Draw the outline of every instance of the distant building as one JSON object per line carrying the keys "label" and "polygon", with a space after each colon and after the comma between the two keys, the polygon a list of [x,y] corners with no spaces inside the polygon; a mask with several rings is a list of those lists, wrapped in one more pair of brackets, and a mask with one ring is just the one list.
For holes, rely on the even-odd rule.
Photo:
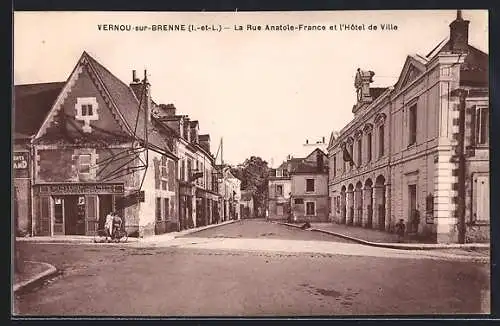
{"label": "distant building", "polygon": [[218,168],[220,172],[219,185],[219,193],[221,196],[221,203],[220,215],[222,221],[226,221],[232,219],[240,219],[241,217],[240,205],[241,195],[241,180],[237,178],[233,175],[231,171],[231,167],[227,165],[220,165],[216,168]]}
{"label": "distant building", "polygon": [[180,229],[184,229],[208,225],[218,221],[220,207],[218,189],[216,179],[215,157],[210,151],[210,136],[207,134],[199,134],[199,122],[196,120],[191,120],[188,115],[181,115],[177,114],[175,106],[171,104],[167,105],[162,104],[158,106],[156,114],[159,120],[164,124],[173,132],[173,136],[175,140],[175,153],[179,159],[177,173],[178,173],[179,193],[179,211]]}
{"label": "distant building", "polygon": [[242,219],[249,218],[253,218],[255,217],[254,204],[253,193],[249,191],[242,191],[241,196],[240,206],[241,216]]}
{"label": "distant building", "polygon": [[292,159],[287,160],[289,161],[284,162],[276,169],[272,169],[268,181],[268,199],[267,218],[273,220],[277,219],[280,220],[284,220],[288,218],[290,211],[291,183],[291,177],[289,173],[289,167]]}
{"label": "distant building", "polygon": [[290,158],[276,169],[271,170],[271,175],[269,178],[269,190],[268,205],[269,219],[304,221],[327,221],[329,208],[328,201],[328,158],[324,152],[317,147],[304,158]]}
{"label": "distant building", "polygon": [[[468,44],[468,21],[464,20],[458,10],[457,17],[450,25],[450,35],[426,56],[416,54],[408,56],[395,86],[384,88],[369,87],[375,73],[358,69],[355,82],[358,99],[353,108],[354,118],[336,137],[332,135],[328,148],[330,171],[329,183],[331,202],[331,219],[339,223],[392,231],[399,218],[404,220],[411,235],[442,243],[456,242],[465,237],[467,241],[487,241],[489,237],[489,146],[488,55]],[[465,222],[460,221],[460,196],[461,182],[465,187]],[[465,165],[460,167],[460,134],[465,137]],[[464,112],[465,132],[459,133],[460,111]],[[466,174],[464,180],[459,179],[462,172]]]}
{"label": "distant building", "polygon": [[328,157],[321,149],[314,149],[308,156],[291,168],[289,174],[291,177],[291,194],[290,199],[292,220],[297,221],[324,222],[328,221],[329,214],[328,189]]}

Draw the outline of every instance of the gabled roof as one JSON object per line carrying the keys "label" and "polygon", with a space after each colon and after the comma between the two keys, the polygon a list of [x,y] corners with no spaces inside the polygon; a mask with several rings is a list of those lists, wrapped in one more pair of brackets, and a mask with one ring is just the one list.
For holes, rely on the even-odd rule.
{"label": "gabled roof", "polygon": [[402,89],[409,83],[415,79],[421,74],[425,72],[426,68],[427,59],[423,58],[422,56],[416,55],[408,55],[404,65],[397,82],[394,88],[396,92]]}
{"label": "gabled roof", "polygon": [[70,91],[71,85],[78,78],[78,74],[81,73],[86,64],[89,69],[89,73],[94,73],[99,87],[104,90],[104,94],[110,102],[108,107],[116,116],[117,120],[125,127],[125,131],[140,140],[145,142],[145,135],[147,130],[148,145],[154,148],[160,149],[171,155],[171,146],[160,132],[158,128],[146,120],[145,113],[131,87],[123,82],[97,61],[86,52],[84,51],[81,56],[69,78],[60,91],[57,98],[44,122],[38,131],[38,137],[43,132],[42,127],[46,128],[51,122],[51,114],[52,118],[60,108],[57,102],[61,104],[64,98],[64,94]]}
{"label": "gabled roof", "polygon": [[28,138],[35,135],[51,108],[60,92],[64,86],[66,82],[53,82],[49,83],[14,85],[13,117],[14,121],[14,138]]}

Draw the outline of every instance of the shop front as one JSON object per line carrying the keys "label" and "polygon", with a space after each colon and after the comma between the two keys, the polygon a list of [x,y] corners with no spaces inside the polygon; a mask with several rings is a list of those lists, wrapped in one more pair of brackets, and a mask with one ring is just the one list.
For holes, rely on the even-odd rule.
{"label": "shop front", "polygon": [[121,183],[106,184],[86,183],[74,183],[66,184],[35,185],[34,188],[35,199],[34,214],[35,235],[42,236],[65,235],[93,235],[96,230],[104,228],[105,216],[115,209],[120,216],[123,216],[123,209],[117,209],[117,203],[124,195],[124,185]]}

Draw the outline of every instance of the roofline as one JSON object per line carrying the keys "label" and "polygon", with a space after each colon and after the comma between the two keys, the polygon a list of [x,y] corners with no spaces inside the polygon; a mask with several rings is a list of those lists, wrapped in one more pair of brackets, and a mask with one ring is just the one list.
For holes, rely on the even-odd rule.
{"label": "roofline", "polygon": [[54,81],[50,82],[47,82],[33,83],[19,84],[15,84],[14,87],[30,86],[41,85],[58,84],[64,84],[67,82],[65,81]]}

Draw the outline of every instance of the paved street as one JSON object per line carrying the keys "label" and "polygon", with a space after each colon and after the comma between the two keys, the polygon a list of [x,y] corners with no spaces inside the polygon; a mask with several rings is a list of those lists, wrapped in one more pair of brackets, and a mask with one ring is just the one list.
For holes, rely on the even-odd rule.
{"label": "paved street", "polygon": [[[376,249],[356,244],[335,242],[336,238],[325,241],[317,241],[323,235],[258,221],[243,221],[193,234],[186,238],[175,239],[172,244],[155,247],[140,247],[136,244],[121,245],[44,244],[22,243],[22,249],[27,260],[47,261],[62,271],[62,275],[37,289],[15,298],[15,313],[31,315],[138,315],[169,316],[271,316],[381,314],[439,314],[488,312],[489,265],[485,264],[430,259],[392,250],[395,255],[374,254]],[[332,246],[343,254],[298,251],[298,244]],[[257,250],[255,244],[286,244],[294,250]],[[258,239],[265,232],[276,239]],[[242,248],[240,243],[247,243],[249,249]]]}
{"label": "paved street", "polygon": [[249,220],[241,220],[223,227],[221,228],[213,228],[194,233],[189,234],[184,237],[220,238],[263,239],[305,240],[312,241],[329,241],[347,243],[356,243],[340,238],[331,236],[331,235],[319,233],[305,232],[303,230],[292,227],[286,227],[265,221],[265,219],[253,219]]}

